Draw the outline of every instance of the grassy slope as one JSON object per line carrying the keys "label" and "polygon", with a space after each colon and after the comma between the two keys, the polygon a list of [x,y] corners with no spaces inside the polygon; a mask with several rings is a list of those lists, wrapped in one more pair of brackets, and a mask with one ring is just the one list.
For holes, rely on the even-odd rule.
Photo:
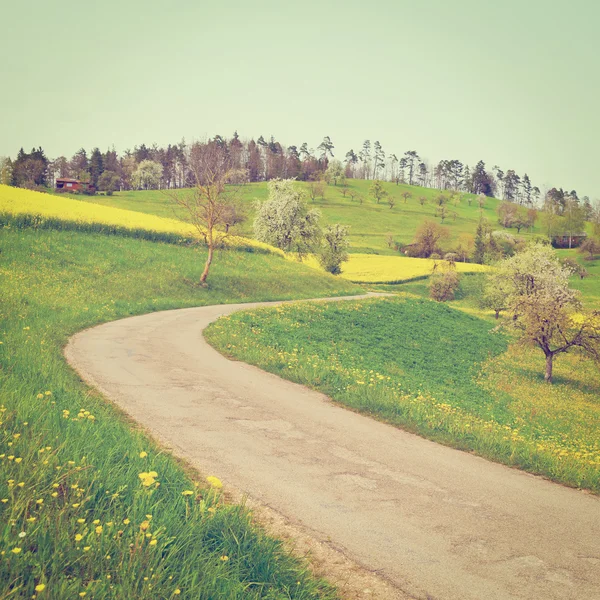
{"label": "grassy slope", "polygon": [[[326,187],[325,199],[318,198],[314,203],[309,201],[311,206],[322,211],[324,223],[340,223],[351,226],[352,251],[394,254],[386,242],[386,234],[392,233],[396,241],[402,244],[410,243],[418,226],[425,217],[440,221],[435,215],[435,200],[440,194],[440,190],[384,182],[385,189],[398,200],[396,206],[391,210],[386,202],[376,204],[369,194],[370,181],[350,180],[349,185],[360,192],[364,199],[362,204],[343,196],[340,188],[332,185]],[[165,194],[159,191],[123,191],[112,196],[76,197],[88,201],[169,217],[184,216],[174,210]],[[458,215],[455,221],[450,217],[444,223],[450,230],[452,236],[447,247],[462,233],[474,233],[481,214],[493,223],[497,222],[496,210],[499,201],[492,198],[486,199],[486,204],[481,213],[474,195],[463,194],[461,203],[456,207],[452,202],[448,207]],[[267,199],[267,183],[258,183],[242,186],[243,198],[251,210],[253,201]],[[242,234],[252,235],[252,217],[243,226]],[[405,203],[400,194],[408,190],[413,196]],[[419,202],[420,195],[427,197],[427,203],[422,207]],[[541,233],[539,222],[532,233]],[[299,186],[307,189],[307,183],[299,182]],[[468,205],[468,198],[472,198],[472,204]],[[448,190],[446,196],[451,194]]]}
{"label": "grassy slope", "polygon": [[[304,305],[239,313],[212,324],[205,335],[221,351],[298,382],[316,387],[341,403],[418,432],[437,441],[474,451],[486,457],[539,473],[568,484],[600,491],[600,375],[594,363],[566,356],[557,361],[555,383],[551,388],[543,382],[543,355],[513,347],[506,353],[507,339],[490,331],[493,323],[424,299],[374,300],[324,306]],[[476,308],[463,299],[467,310]],[[398,288],[414,288],[418,283]],[[468,284],[476,283],[475,275]]]}
{"label": "grassy slope", "polygon": [[[0,288],[2,295],[0,314],[0,500],[0,589],[14,589],[10,597],[32,597],[35,585],[47,585],[44,597],[62,599],[86,592],[93,598],[172,598],[179,588],[184,598],[327,597],[326,587],[315,581],[273,541],[251,525],[243,509],[221,505],[218,494],[197,488],[170,456],[164,454],[140,432],[132,429],[110,404],[82,384],[65,363],[61,350],[71,334],[100,322],[154,310],[228,302],[321,296],[357,292],[356,286],[271,255],[230,251],[217,253],[208,288],[198,288],[185,280],[197,281],[204,257],[204,250],[118,237],[84,233],[0,229]],[[160,488],[142,486],[138,473],[156,471]],[[146,532],[142,531],[144,521],[151,521]],[[184,490],[193,490],[192,496],[182,496]]]}

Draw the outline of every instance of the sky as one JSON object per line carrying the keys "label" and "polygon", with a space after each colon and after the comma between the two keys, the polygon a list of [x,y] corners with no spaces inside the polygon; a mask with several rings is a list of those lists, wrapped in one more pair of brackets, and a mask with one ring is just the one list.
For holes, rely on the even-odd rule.
{"label": "sky", "polygon": [[366,1],[176,0],[106,0],[94,3],[71,0],[32,0],[6,4],[0,26],[0,155],[15,156],[20,147],[42,146],[50,157],[71,156],[79,147],[124,150],[143,143],[159,145],[239,132],[242,138],[274,135],[283,145],[307,143],[315,149],[326,134],[332,138],[339,159],[351,148],[358,152],[364,139],[379,140],[387,154],[414,150],[431,162],[455,157],[471,165],[480,160],[528,175],[539,188],[558,186],[600,199],[600,3],[596,0],[374,0]]}

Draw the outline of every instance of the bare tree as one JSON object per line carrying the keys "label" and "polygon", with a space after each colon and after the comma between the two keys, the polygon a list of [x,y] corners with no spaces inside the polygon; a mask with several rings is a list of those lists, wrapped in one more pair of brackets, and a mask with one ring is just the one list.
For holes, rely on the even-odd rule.
{"label": "bare tree", "polygon": [[190,190],[170,190],[164,191],[174,204],[183,210],[189,221],[206,244],[208,249],[208,255],[199,283],[205,285],[214,256],[214,252],[232,232],[233,227],[243,221],[244,217],[237,188],[233,186],[227,186],[230,170],[227,155],[213,140],[206,143],[197,143],[192,146],[190,153],[189,166],[195,180],[195,186]]}

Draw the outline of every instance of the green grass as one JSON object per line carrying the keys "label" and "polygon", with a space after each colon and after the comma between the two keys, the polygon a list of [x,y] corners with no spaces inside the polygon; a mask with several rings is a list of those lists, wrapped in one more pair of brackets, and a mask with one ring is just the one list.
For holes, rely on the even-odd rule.
{"label": "green grass", "polygon": [[[385,190],[398,201],[392,210],[384,199],[379,205],[370,197],[369,190],[372,182],[363,180],[349,180],[349,187],[358,191],[363,197],[363,203],[352,201],[348,195],[343,197],[341,187],[330,185],[326,187],[325,199],[317,198],[315,202],[309,201],[310,206],[319,209],[322,213],[324,224],[339,223],[351,226],[350,234],[353,252],[370,252],[386,254],[394,254],[394,250],[389,248],[385,238],[389,232],[399,244],[410,244],[419,225],[426,217],[441,222],[435,215],[436,201],[441,192],[437,190],[387,182],[383,183]],[[123,191],[110,196],[73,196],[84,201],[98,203],[168,217],[185,219],[185,214],[175,211],[168,197],[162,191]],[[498,230],[496,209],[500,201],[492,198],[487,199],[481,212],[473,194],[461,194],[462,200],[458,205],[449,203],[449,211],[458,213],[455,221],[452,217],[447,218],[444,224],[450,230],[451,238],[444,246],[450,250],[461,233],[475,234],[477,224],[481,216],[489,220]],[[249,218],[240,230],[242,235],[252,236],[253,202],[267,199],[267,184],[263,182],[244,185],[241,189],[242,198],[248,207]],[[539,222],[530,234],[522,231],[521,236],[526,238],[542,232]],[[413,195],[405,202],[401,195],[406,190]],[[419,202],[419,196],[424,196],[428,201],[423,207]],[[299,181],[299,187],[308,190],[308,184]],[[446,190],[445,195],[450,198],[451,192]],[[516,234],[516,228],[509,232]]]}
{"label": "green grass", "polygon": [[[205,255],[203,250],[114,236],[68,232],[4,229],[0,231],[0,343],[0,553],[0,598],[32,598],[36,584],[47,586],[38,598],[78,598],[81,592],[92,598],[174,598],[179,588],[182,597],[211,599],[260,598],[332,598],[330,587],[312,577],[306,565],[287,555],[279,544],[252,524],[244,507],[225,505],[217,490],[209,490],[203,481],[198,488],[178,463],[127,421],[110,403],[81,383],[65,362],[61,351],[72,333],[105,321],[161,309],[243,301],[322,296],[356,293],[358,287],[272,255],[221,250],[216,256],[207,289],[196,286]],[[155,471],[160,486],[143,487],[139,473]]]}
{"label": "green grass", "polygon": [[571,258],[575,260],[584,267],[588,272],[588,276],[582,280],[577,275],[571,279],[571,283],[572,287],[581,291],[584,304],[588,309],[600,309],[600,258],[591,261],[586,259],[583,255],[576,250],[557,250],[558,253],[561,258]]}
{"label": "green grass", "polygon": [[344,405],[450,445],[572,485],[600,492],[600,377],[593,363],[566,356],[557,361],[557,383],[551,387],[543,382],[543,354],[508,346],[508,340],[501,334],[490,331],[495,324],[450,307],[424,299],[404,298],[290,306],[241,312],[215,322],[206,331],[206,338],[222,352],[287,378],[317,388]]}

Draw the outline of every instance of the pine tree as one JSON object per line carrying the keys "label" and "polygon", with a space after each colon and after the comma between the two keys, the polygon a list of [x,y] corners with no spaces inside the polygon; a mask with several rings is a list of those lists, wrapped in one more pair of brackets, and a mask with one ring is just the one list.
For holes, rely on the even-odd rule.
{"label": "pine tree", "polygon": [[485,234],[483,224],[480,219],[476,232],[475,245],[473,256],[474,263],[480,264],[484,264],[485,249],[486,251]]}

